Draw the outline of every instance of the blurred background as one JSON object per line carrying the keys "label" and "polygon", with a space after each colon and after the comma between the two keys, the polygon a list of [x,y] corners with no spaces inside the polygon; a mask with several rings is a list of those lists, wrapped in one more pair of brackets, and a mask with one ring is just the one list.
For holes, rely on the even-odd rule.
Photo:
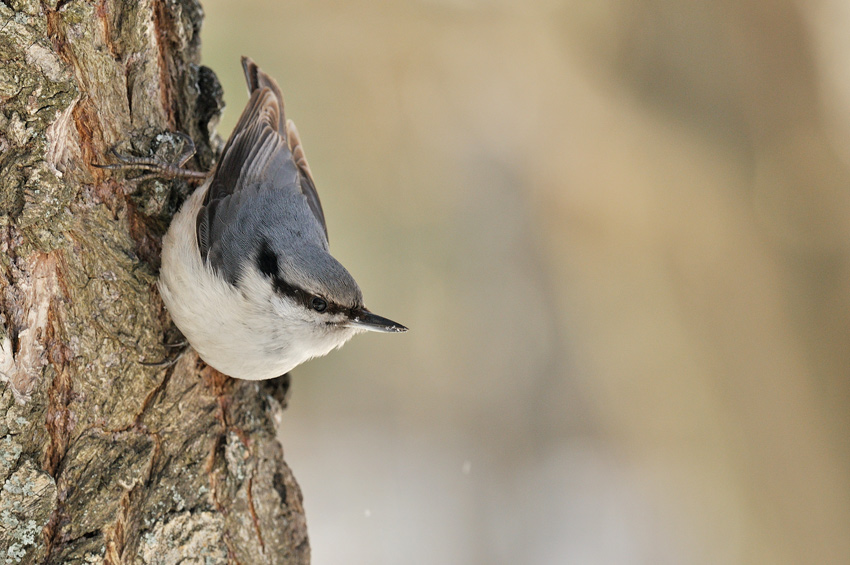
{"label": "blurred background", "polygon": [[745,564],[850,563],[850,33],[850,5],[845,0],[688,2],[669,0],[371,0],[299,2],[205,0],[204,63],[219,73],[228,106],[219,132],[226,138],[247,99],[238,56],[249,55],[280,82],[303,139],[328,218],[331,250],[359,281],[371,310],[410,326],[407,335],[359,335],[342,350],[298,368],[281,430],[286,457],[303,489],[315,564]]}

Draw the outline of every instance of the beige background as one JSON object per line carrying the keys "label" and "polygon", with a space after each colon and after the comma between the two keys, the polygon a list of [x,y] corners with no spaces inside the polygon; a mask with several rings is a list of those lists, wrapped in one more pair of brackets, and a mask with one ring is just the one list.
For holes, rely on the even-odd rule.
{"label": "beige background", "polygon": [[285,453],[303,488],[315,564],[773,564],[850,562],[850,347],[850,5],[839,0],[757,2],[470,0],[303,2],[205,0],[204,62],[219,73],[228,105],[221,132],[228,133],[247,99],[238,60],[249,54],[282,84],[290,115],[299,126],[328,218],[332,251],[359,280],[371,309],[412,327],[407,335],[361,335],[340,351],[296,369],[290,408],[281,425]]}

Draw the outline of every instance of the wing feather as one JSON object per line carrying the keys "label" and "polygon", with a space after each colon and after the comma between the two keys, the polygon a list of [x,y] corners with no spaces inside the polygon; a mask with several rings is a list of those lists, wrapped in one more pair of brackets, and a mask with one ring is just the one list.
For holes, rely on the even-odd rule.
{"label": "wing feather", "polygon": [[[270,229],[287,229],[286,225],[273,225],[276,217],[305,217],[292,208],[305,204],[317,228],[306,230],[320,240],[315,243],[327,249],[327,230],[321,204],[295,125],[285,119],[283,98],[275,81],[261,70],[249,59],[243,57],[243,67],[251,96],[223,151],[197,217],[196,227],[200,254],[232,282],[236,281],[244,257],[238,257],[239,249],[250,249],[250,242],[259,236],[251,230]],[[276,214],[262,213],[285,206],[291,208]]]}

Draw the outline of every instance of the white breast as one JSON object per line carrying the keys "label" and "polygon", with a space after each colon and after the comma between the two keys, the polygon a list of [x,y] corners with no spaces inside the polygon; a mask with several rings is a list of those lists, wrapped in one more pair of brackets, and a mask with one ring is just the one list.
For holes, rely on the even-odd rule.
{"label": "white breast", "polygon": [[201,260],[196,238],[196,219],[210,180],[193,193],[174,217],[163,241],[161,273],[158,285],[164,302],[176,325],[205,362],[224,374],[245,380],[261,380],[281,376],[296,366],[314,357],[323,355],[346,342],[358,331],[350,328],[330,328],[311,313],[281,297],[276,297],[270,283],[255,269],[248,269],[237,287],[220,277]]}

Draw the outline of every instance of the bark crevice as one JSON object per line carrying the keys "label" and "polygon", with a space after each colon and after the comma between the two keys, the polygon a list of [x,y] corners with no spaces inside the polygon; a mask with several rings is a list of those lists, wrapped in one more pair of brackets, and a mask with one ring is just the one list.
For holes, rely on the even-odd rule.
{"label": "bark crevice", "polygon": [[0,174],[0,555],[14,563],[175,563],[189,556],[211,563],[309,563],[309,547],[300,490],[284,460],[273,425],[281,407],[272,386],[229,379],[203,364],[191,349],[181,352],[175,364],[166,368],[143,365],[175,354],[163,346],[177,335],[155,287],[162,236],[171,218],[191,188],[183,181],[133,181],[91,165],[109,162],[109,148],[126,145],[141,153],[175,151],[173,131],[188,133],[198,148],[196,163],[202,170],[210,167],[218,141],[213,133],[223,102],[221,88],[212,71],[199,65],[201,8],[195,0],[105,0],[95,3],[75,1],[0,0]]}

